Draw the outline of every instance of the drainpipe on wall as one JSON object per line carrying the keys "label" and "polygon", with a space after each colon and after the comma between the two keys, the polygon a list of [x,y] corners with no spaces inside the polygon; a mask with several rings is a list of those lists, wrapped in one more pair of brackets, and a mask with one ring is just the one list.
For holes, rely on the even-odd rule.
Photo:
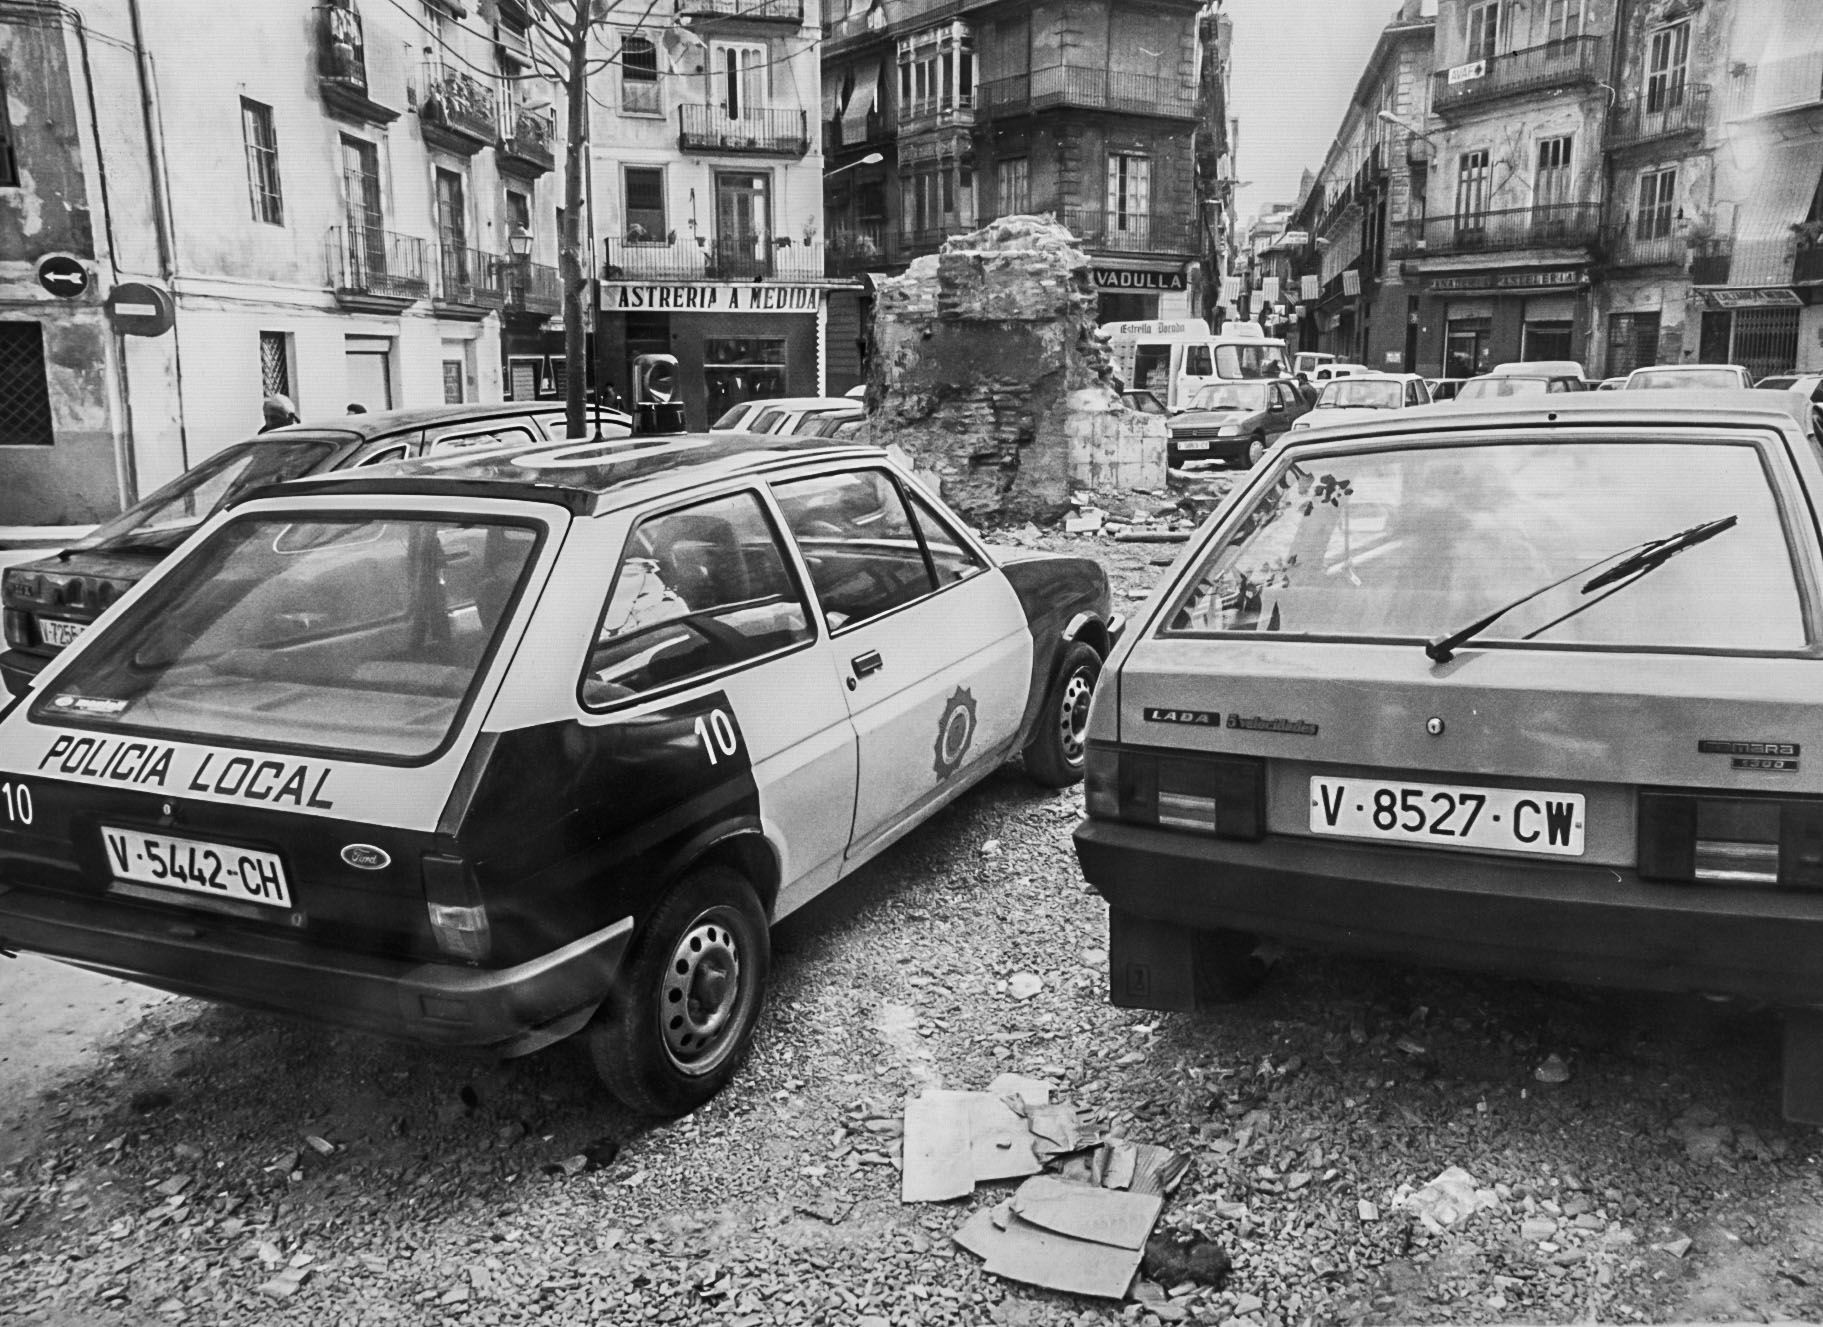
{"label": "drainpipe on wall", "polygon": [[[160,275],[176,299],[175,280],[177,273],[173,222],[169,206],[168,176],[163,146],[162,117],[155,102],[152,60],[144,38],[141,0],[128,0],[139,86],[142,117],[147,146],[155,232],[158,247]],[[174,373],[176,381],[181,469],[190,468],[179,325],[174,321],[171,332]],[[123,372],[125,360],[125,337],[120,337]],[[128,494],[129,502],[137,495]]]}
{"label": "drainpipe on wall", "polygon": [[[1600,86],[1606,97],[1603,115],[1602,136],[1605,148],[1620,95],[1621,80],[1624,70],[1624,53],[1630,17],[1631,0],[1615,0],[1615,19],[1610,41],[1610,64],[1608,82]],[[1594,286],[1590,285],[1591,320],[1588,335],[1594,343],[1586,348],[1596,380],[1605,377],[1607,370],[1607,328],[1604,320],[1598,319]],[[1602,172],[1600,178],[1601,196],[1598,202],[1598,215],[1603,223],[1598,236],[1605,242],[1613,233],[1608,223],[1614,205],[1614,165],[1612,152],[1604,151]],[[1602,322],[1600,339],[1596,337],[1598,320]]]}

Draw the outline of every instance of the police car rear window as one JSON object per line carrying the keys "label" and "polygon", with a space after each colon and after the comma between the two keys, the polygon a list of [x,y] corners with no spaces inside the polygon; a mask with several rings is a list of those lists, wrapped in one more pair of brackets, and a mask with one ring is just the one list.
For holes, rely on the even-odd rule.
{"label": "police car rear window", "polygon": [[[1807,630],[1796,571],[1775,491],[1757,448],[1740,442],[1571,442],[1431,447],[1309,457],[1284,466],[1210,551],[1165,616],[1162,636],[1226,633],[1423,640],[1452,632],[1536,589],[1544,591],[1477,634],[1480,641],[1694,650],[1795,650],[1807,645]],[[1613,558],[1698,525],[1731,516],[1737,523],[1635,580],[1583,589]]]}
{"label": "police car rear window", "polygon": [[261,515],[229,523],[82,651],[52,689],[34,704],[33,716],[208,741],[328,749],[396,763],[429,758],[443,745],[464,708],[538,542],[534,527],[451,518],[350,515],[300,519]]}

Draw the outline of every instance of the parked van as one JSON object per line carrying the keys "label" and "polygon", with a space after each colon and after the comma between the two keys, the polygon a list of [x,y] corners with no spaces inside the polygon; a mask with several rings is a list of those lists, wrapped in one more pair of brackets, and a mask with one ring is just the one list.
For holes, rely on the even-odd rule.
{"label": "parked van", "polygon": [[1327,352],[1301,351],[1296,353],[1293,363],[1293,377],[1301,373],[1314,380],[1318,369],[1322,366],[1332,364],[1336,361],[1337,356]]}
{"label": "parked van", "polygon": [[1213,381],[1287,377],[1290,358],[1284,340],[1265,337],[1263,329],[1254,322],[1227,322],[1219,334],[1211,332],[1206,321],[1197,317],[1174,320],[1114,322],[1098,329],[1108,338],[1116,372],[1127,390],[1150,390],[1172,413],[1188,408],[1198,389]]}

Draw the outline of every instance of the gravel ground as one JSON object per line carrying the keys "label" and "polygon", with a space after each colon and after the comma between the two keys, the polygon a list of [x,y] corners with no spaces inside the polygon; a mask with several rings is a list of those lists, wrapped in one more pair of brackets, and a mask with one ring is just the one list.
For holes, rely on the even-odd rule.
{"label": "gravel ground", "polygon": [[[567,1046],[507,1064],[404,1047],[180,999],[162,1003],[110,1047],[99,1069],[44,1103],[44,1142],[0,1177],[0,1317],[27,1323],[949,1323],[1236,1322],[1240,1324],[1766,1320],[1823,1316],[1823,1197],[1816,1134],[1778,1120],[1776,1022],[1767,1014],[1707,1003],[1511,982],[1303,953],[1287,954],[1251,1001],[1194,1016],[1117,1011],[1106,1004],[1105,908],[1082,884],[1068,842],[1080,798],[1038,791],[1011,769],[985,783],[844,886],[778,928],[772,997],[749,1063],[728,1091],[686,1120],[654,1126],[609,1105],[580,1052]],[[901,1207],[894,1165],[902,1100],[927,1085],[980,1087],[1006,1069],[1047,1076],[1126,1137],[1187,1150],[1194,1164],[1161,1224],[1218,1240],[1235,1260],[1224,1285],[1140,1286],[1152,1303],[1085,1301],[995,1281],[948,1237],[995,1189],[954,1204]],[[1044,545],[1095,548],[1127,596],[1141,596],[1177,548],[1045,535]],[[1447,1226],[1423,1221],[1412,1196],[1451,1165],[1470,1175],[1480,1210]],[[1008,979],[1024,971],[1043,978],[1037,995],[1015,999]]]}

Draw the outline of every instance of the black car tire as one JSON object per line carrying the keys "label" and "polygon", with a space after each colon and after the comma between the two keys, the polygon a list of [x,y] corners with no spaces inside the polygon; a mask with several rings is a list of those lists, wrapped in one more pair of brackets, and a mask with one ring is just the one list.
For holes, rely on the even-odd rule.
{"label": "black car tire", "polygon": [[1253,934],[1231,929],[1216,929],[1197,933],[1194,946],[1194,987],[1198,1005],[1231,1003],[1245,998],[1257,989],[1267,974],[1267,964],[1255,953],[1259,942]]}
{"label": "black car tire", "polygon": [[761,1009],[769,966],[769,927],[750,881],[727,866],[699,867],[683,877],[659,903],[636,940],[616,997],[606,1004],[588,1028],[588,1044],[597,1073],[612,1094],[630,1109],[647,1115],[672,1116],[688,1113],[711,1098],[729,1081],[746,1054]]}
{"label": "black car tire", "polygon": [[1024,751],[1024,764],[1027,774],[1041,786],[1062,789],[1080,782],[1084,772],[1088,706],[1103,664],[1094,648],[1079,641],[1065,645],[1045,696],[1037,728]]}
{"label": "black car tire", "polygon": [[1247,454],[1249,466],[1257,465],[1263,456],[1267,445],[1264,436],[1256,433],[1250,441]]}

